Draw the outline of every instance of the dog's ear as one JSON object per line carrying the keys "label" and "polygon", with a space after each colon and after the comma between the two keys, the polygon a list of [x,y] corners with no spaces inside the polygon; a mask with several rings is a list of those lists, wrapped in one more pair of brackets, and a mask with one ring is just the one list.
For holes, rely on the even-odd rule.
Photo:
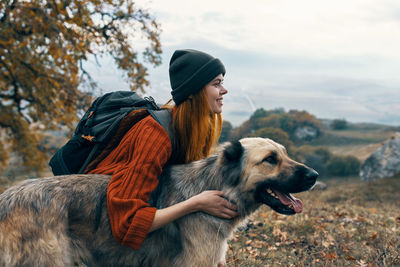
{"label": "dog's ear", "polygon": [[230,144],[225,147],[224,152],[224,157],[227,161],[234,162],[238,162],[241,158],[244,152],[244,148],[243,147],[239,141],[231,141]]}
{"label": "dog's ear", "polygon": [[223,152],[223,158],[224,162],[222,170],[222,174],[224,181],[224,183],[232,186],[236,186],[240,181],[242,170],[241,172],[242,165],[241,163],[244,152],[244,148],[239,141],[233,141],[226,145]]}

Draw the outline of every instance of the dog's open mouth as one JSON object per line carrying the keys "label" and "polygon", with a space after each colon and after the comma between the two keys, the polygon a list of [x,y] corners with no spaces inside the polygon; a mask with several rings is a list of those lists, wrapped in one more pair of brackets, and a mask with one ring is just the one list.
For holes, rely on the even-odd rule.
{"label": "dog's open mouth", "polygon": [[276,211],[283,214],[290,215],[298,213],[301,213],[303,209],[303,205],[301,200],[296,198],[289,193],[283,192],[273,188],[268,187],[264,189],[259,194],[261,202],[269,206]]}

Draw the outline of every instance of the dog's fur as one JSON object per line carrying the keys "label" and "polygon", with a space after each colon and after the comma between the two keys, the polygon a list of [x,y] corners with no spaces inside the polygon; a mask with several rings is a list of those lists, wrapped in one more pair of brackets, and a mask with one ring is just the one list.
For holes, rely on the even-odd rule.
{"label": "dog's fur", "polygon": [[27,180],[9,189],[0,195],[0,266],[69,266],[82,263],[88,266],[216,266],[224,257],[227,241],[239,223],[264,203],[281,213],[294,214],[293,210],[269,194],[266,189],[270,188],[288,193],[294,193],[311,189],[318,175],[315,171],[289,158],[284,147],[268,139],[256,138],[248,138],[223,145],[217,153],[205,159],[185,165],[172,166],[164,170],[161,176],[157,198],[152,197],[153,204],[158,208],[163,208],[185,200],[205,190],[221,190],[225,192],[227,199],[237,205],[239,216],[233,219],[221,219],[199,211],[183,217],[149,234],[138,251],[122,246],[113,238],[106,209],[106,188],[110,177],[102,175],[73,175]]}

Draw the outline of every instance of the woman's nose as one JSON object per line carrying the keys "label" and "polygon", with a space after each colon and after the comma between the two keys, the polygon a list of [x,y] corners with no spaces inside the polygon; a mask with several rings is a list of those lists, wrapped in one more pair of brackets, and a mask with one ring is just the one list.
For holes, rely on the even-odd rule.
{"label": "woman's nose", "polygon": [[228,93],[228,91],[223,85],[220,91],[220,95],[224,95],[224,94]]}

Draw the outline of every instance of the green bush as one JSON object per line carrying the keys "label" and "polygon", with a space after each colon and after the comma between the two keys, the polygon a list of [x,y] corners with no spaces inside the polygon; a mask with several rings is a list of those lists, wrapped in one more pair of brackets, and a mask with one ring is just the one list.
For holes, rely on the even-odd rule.
{"label": "green bush", "polygon": [[222,125],[221,134],[219,139],[219,143],[222,143],[231,140],[233,127],[232,128],[232,124],[228,121],[226,121],[224,120]]}
{"label": "green bush", "polygon": [[347,128],[348,127],[347,122],[345,119],[336,119],[331,122],[330,127],[335,130],[342,130]]}
{"label": "green bush", "polygon": [[327,171],[329,175],[334,176],[345,176],[358,175],[360,170],[360,165],[361,165],[360,161],[356,158],[352,156],[333,156],[327,163]]}
{"label": "green bush", "polygon": [[302,146],[294,149],[294,159],[298,161],[303,162],[308,166],[314,169],[322,176],[347,176],[358,175],[359,173],[361,163],[358,159],[352,156],[343,156],[333,155],[328,149],[324,148],[317,148],[310,146]]}
{"label": "green bush", "polygon": [[319,174],[319,176],[324,176],[327,174],[326,165],[326,164],[321,156],[317,154],[310,154],[305,157],[305,164],[310,167],[317,171]]}

